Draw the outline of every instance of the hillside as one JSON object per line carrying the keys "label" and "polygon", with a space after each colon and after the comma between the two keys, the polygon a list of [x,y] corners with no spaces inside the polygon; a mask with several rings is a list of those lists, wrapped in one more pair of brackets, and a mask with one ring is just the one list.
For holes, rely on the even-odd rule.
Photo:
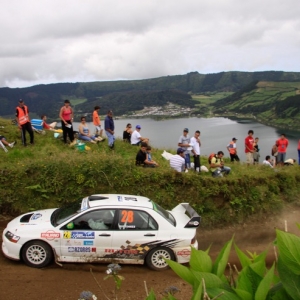
{"label": "hillside", "polygon": [[199,94],[209,92],[236,92],[255,80],[276,81],[300,81],[300,73],[296,72],[267,71],[265,72],[224,72],[213,74],[200,74],[197,72],[193,72],[183,75],[168,76],[157,78],[140,80],[96,82],[82,83],[62,83],[56,84],[40,85],[24,88],[0,88],[0,116],[13,116],[18,99],[23,98],[29,107],[31,112],[38,116],[46,113],[52,119],[57,119],[59,110],[65,98],[68,98],[76,103],[76,109],[90,112],[95,103],[102,106],[103,112],[109,108],[113,109],[116,115],[120,115],[129,110],[148,105],[149,102],[154,102],[163,105],[169,102],[177,103],[183,106],[192,107],[191,99],[187,94]]}
{"label": "hillside", "polygon": [[300,121],[300,81],[290,82],[255,81],[239,91],[229,96],[219,100],[213,103],[215,113],[224,115],[233,114],[251,115],[261,122],[278,127],[294,129],[299,129]]}

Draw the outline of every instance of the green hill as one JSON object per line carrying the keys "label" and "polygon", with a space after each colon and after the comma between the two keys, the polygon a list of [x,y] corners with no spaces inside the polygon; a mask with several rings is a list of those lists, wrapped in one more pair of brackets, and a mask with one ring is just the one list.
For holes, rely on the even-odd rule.
{"label": "green hill", "polygon": [[258,121],[278,127],[296,129],[298,129],[300,124],[300,81],[290,82],[255,81],[239,91],[229,96],[219,100],[213,103],[214,111],[215,113],[224,115],[228,114],[243,115],[250,115],[256,118]]}
{"label": "green hill", "polygon": [[23,98],[30,108],[30,112],[38,116],[46,113],[52,119],[57,119],[59,109],[62,105],[64,99],[68,98],[76,105],[75,110],[80,110],[84,112],[91,112],[95,103],[101,106],[104,112],[108,109],[113,109],[116,115],[120,115],[131,110],[139,110],[150,103],[157,105],[165,105],[168,101],[188,107],[193,107],[189,94],[200,94],[210,92],[237,92],[247,85],[254,81],[300,81],[300,72],[294,72],[271,71],[259,72],[234,72],[224,72],[213,74],[200,74],[197,72],[193,72],[183,75],[166,76],[158,78],[139,80],[95,82],[83,83],[62,83],[56,84],[40,85],[24,88],[0,88],[0,112],[1,116],[13,116],[18,99]]}

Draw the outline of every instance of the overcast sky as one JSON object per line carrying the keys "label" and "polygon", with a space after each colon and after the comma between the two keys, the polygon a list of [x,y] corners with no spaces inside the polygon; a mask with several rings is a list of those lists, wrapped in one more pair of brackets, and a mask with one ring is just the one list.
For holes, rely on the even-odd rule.
{"label": "overcast sky", "polygon": [[75,0],[0,0],[0,87],[21,87],[47,83],[131,79],[141,79],[180,74],[196,71],[204,74],[225,71],[260,71],[269,70],[300,71],[300,0],[294,0]]}

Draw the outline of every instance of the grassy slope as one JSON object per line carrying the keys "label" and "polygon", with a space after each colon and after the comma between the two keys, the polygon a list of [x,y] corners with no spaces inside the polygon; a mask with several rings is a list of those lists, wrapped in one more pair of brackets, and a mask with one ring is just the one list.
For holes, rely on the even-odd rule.
{"label": "grassy slope", "polygon": [[[261,166],[232,165],[232,174],[226,178],[214,179],[208,172],[197,175],[192,172],[185,174],[173,172],[169,167],[168,162],[161,157],[161,150],[154,148],[153,155],[160,165],[158,169],[146,169],[134,166],[135,156],[138,149],[121,141],[116,141],[116,150],[112,152],[108,149],[106,141],[97,145],[90,145],[91,151],[81,152],[64,145],[60,139],[55,139],[52,132],[48,132],[44,135],[35,135],[35,146],[23,148],[19,138],[20,134],[16,126],[10,125],[9,121],[0,118],[0,126],[4,126],[0,133],[6,136],[9,141],[17,140],[18,144],[7,153],[0,149],[0,173],[0,213],[17,213],[35,209],[55,207],[71,202],[93,193],[114,193],[135,194],[147,196],[167,208],[171,208],[182,202],[189,202],[202,216],[203,226],[220,225],[226,223],[243,222],[250,216],[261,217],[268,213],[275,213],[287,202],[298,201],[300,187],[297,183],[300,179],[298,166],[284,168],[275,173],[272,169]],[[208,165],[206,159],[202,157],[202,164]]]}

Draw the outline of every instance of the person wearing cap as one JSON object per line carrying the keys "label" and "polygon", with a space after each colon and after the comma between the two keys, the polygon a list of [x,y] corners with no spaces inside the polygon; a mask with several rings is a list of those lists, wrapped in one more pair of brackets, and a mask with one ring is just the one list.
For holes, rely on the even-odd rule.
{"label": "person wearing cap", "polygon": [[236,143],[237,139],[234,137],[231,142],[227,145],[227,149],[230,155],[231,161],[232,162],[237,161],[239,162],[240,160],[237,154],[237,148]]}
{"label": "person wearing cap", "polygon": [[18,126],[21,131],[21,135],[22,143],[25,147],[27,146],[26,139],[26,130],[29,134],[30,138],[30,144],[33,145],[34,143],[34,135],[29,116],[29,111],[27,106],[25,105],[23,100],[21,98],[19,101],[19,106],[16,107],[16,119]]}
{"label": "person wearing cap", "polygon": [[134,145],[139,146],[142,142],[147,143],[149,142],[149,139],[147,138],[142,137],[140,133],[141,127],[140,125],[136,125],[136,128],[131,135],[131,145]]}
{"label": "person wearing cap", "polygon": [[185,170],[185,162],[186,164],[185,157],[185,153],[184,155],[185,150],[182,148],[178,148],[177,150],[177,154],[172,156],[171,157],[169,161],[170,165],[171,168],[178,172],[184,172]]}
{"label": "person wearing cap", "polygon": [[184,150],[185,165],[185,169],[190,169],[190,149],[189,151],[190,143],[190,138],[188,135],[189,130],[188,128],[184,128],[183,133],[183,135],[181,135],[178,142],[178,146]]}
{"label": "person wearing cap", "polygon": [[64,102],[64,105],[60,110],[59,116],[61,120],[61,122],[63,133],[63,140],[66,145],[67,143],[67,136],[69,137],[71,144],[70,142],[70,146],[72,146],[76,144],[76,142],[74,136],[72,121],[73,121],[73,110],[70,105],[70,102],[67,98]]}

